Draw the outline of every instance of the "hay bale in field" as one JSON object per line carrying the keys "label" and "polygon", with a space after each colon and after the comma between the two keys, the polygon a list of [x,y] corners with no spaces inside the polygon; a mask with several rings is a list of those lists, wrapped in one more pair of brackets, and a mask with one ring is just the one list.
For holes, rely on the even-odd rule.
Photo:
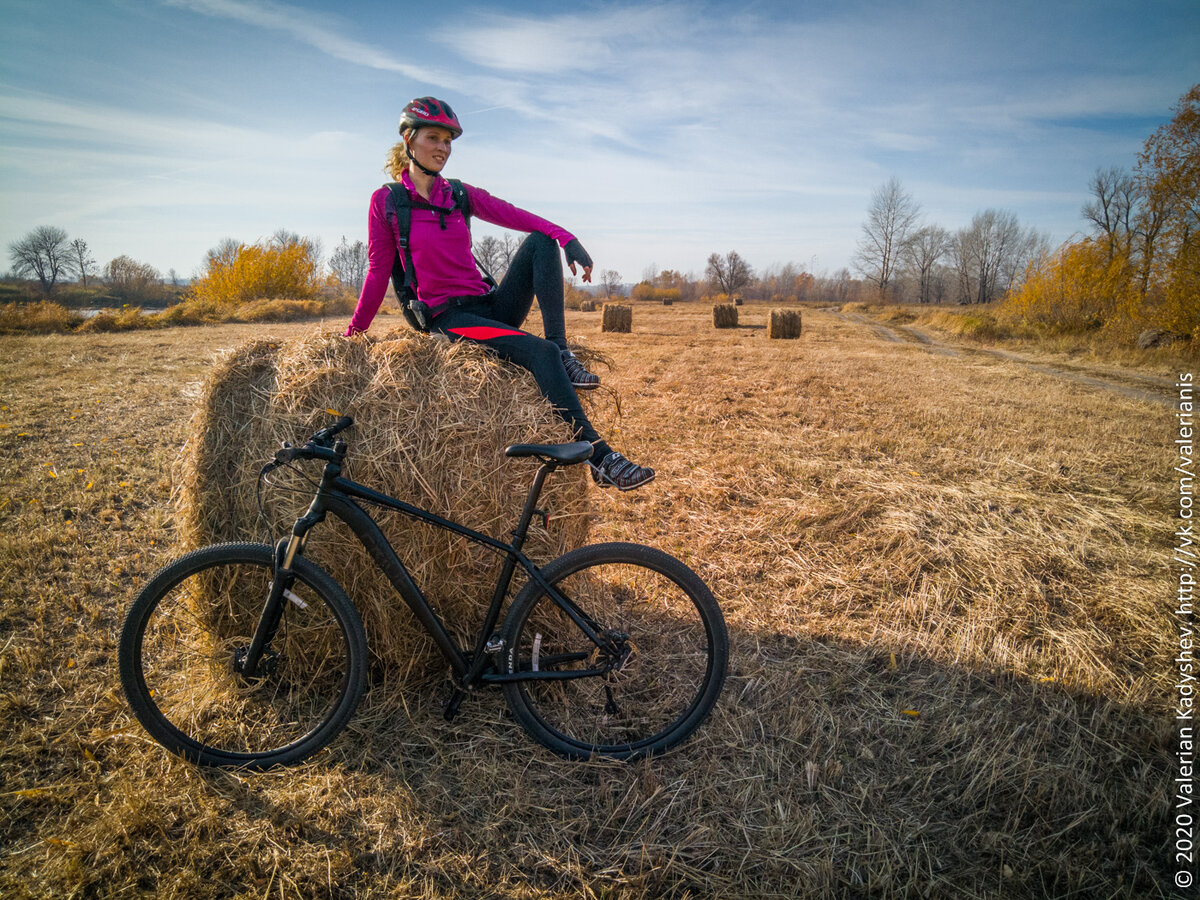
{"label": "hay bale in field", "polygon": [[664,297],[662,301],[664,306],[669,306],[673,304],[673,299],[670,297]]}
{"label": "hay bale in field", "polygon": [[713,306],[713,321],[714,327],[718,329],[727,328],[735,328],[738,324],[738,308],[732,303],[720,303]]}
{"label": "hay bale in field", "polygon": [[585,300],[580,302],[580,311],[585,312],[594,312],[596,308],[596,300]]}
{"label": "hay bale in field", "polygon": [[602,331],[609,332],[629,333],[632,329],[632,307],[622,304],[604,304],[602,308]]}
{"label": "hay bale in field", "polygon": [[[312,487],[284,469],[276,487],[264,490],[270,538],[259,518],[255,495],[257,471],[284,439],[296,444],[330,421],[329,407],[357,420],[345,436],[349,446],[348,477],[497,538],[508,539],[536,469],[535,461],[503,457],[503,447],[515,442],[559,442],[572,440],[569,427],[555,415],[528,372],[501,362],[477,344],[450,342],[404,330],[374,340],[317,333],[286,343],[259,340],[244,343],[213,369],[205,384],[181,460],[178,514],[182,536],[189,549],[218,541],[279,539],[311,500]],[[367,507],[459,643],[467,643],[480,625],[502,560],[495,553],[456,536],[392,513]],[[373,655],[411,672],[441,671],[441,654],[347,527],[332,516],[313,530],[305,553],[339,580],[362,613]],[[533,526],[524,552],[542,562],[586,542],[588,523],[586,474],[581,466],[559,470],[548,480],[539,506],[551,516],[550,529]],[[318,463],[305,463],[306,474],[319,476]]]}
{"label": "hay bale in field", "polygon": [[768,339],[794,339],[800,337],[802,329],[801,311],[793,309],[772,309],[769,316],[767,333]]}

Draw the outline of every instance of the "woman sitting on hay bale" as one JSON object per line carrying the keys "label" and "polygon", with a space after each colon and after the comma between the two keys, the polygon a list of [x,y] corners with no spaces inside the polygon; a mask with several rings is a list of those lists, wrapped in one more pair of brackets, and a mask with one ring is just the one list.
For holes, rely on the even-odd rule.
{"label": "woman sitting on hay bale", "polygon": [[[369,213],[368,274],[346,336],[366,331],[384,297],[389,276],[393,278],[402,305],[407,301],[415,323],[423,330],[441,333],[453,340],[471,340],[485,344],[501,357],[530,370],[543,394],[580,437],[594,445],[590,468],[597,484],[630,491],[654,479],[654,469],[633,463],[607,445],[588,420],[573,390],[596,388],[600,378],[587,371],[568,349],[565,332],[562,264],[557,245],[563,246],[573,275],[580,264],[585,282],[590,282],[593,263],[576,238],[560,227],[474,187],[449,182],[440,174],[462,129],[450,106],[427,96],[412,101],[404,108],[399,128],[402,140],[391,151],[388,168],[398,183],[373,192]],[[490,286],[477,269],[472,252],[466,212],[494,224],[531,233],[518,250],[499,286]],[[546,339],[518,330],[530,311],[535,294],[541,311]]]}

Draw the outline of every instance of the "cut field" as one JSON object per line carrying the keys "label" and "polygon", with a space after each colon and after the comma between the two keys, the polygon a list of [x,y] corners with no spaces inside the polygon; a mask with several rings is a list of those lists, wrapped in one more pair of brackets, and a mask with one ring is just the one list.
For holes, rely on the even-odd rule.
{"label": "cut field", "polygon": [[[172,505],[174,466],[200,384],[216,353],[252,336],[297,337],[315,325],[237,325],[112,334],[0,337],[0,620],[0,896],[666,897],[1169,897],[1174,596],[1165,567],[1172,541],[1174,415],[1167,388],[1156,401],[1002,355],[943,351],[923,342],[889,340],[868,322],[806,308],[800,340],[767,340],[767,307],[743,306],[737,328],[714,330],[707,305],[634,306],[631,334],[602,333],[599,313],[568,312],[568,331],[612,360],[594,418],[612,444],[659,470],[654,484],[624,496],[595,491],[592,539],[648,542],[684,559],[710,583],[725,612],[733,644],[730,676],[716,712],[685,745],[663,757],[634,764],[565,762],[532,742],[506,713],[500,693],[470,697],[453,724],[441,719],[446,673],[436,670],[402,694],[377,681],[347,733],[305,766],[253,775],[196,769],[155,746],[128,713],[116,676],[117,632],[136,589],[176,552]],[[1137,383],[1148,390],[1174,373],[1148,372]],[[528,463],[509,462],[513,478],[528,478]]]}

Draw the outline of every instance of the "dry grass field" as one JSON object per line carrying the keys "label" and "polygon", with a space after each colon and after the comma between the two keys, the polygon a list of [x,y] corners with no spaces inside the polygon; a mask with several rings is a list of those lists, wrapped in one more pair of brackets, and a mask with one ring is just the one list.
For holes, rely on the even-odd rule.
{"label": "dry grass field", "polygon": [[1016,358],[890,339],[864,321],[807,308],[800,340],[767,341],[767,307],[743,306],[737,329],[714,330],[707,305],[635,306],[632,333],[601,333],[599,313],[568,312],[571,333],[613,361],[596,418],[615,445],[660,471],[656,483],[626,496],[594,491],[593,540],[628,539],[655,545],[688,561],[710,584],[725,610],[733,644],[730,676],[715,714],[683,747],[637,765],[565,762],[532,742],[507,715],[499,692],[469,699],[453,724],[442,721],[443,671],[399,692],[375,682],[350,730],[305,766],[255,775],[199,770],[154,745],[129,714],[115,674],[118,630],[136,589],[174,553],[173,470],[200,383],[217,353],[251,336],[295,337],[314,325],[240,325],[114,334],[0,337],[0,767],[0,896],[9,897],[792,897],[1154,897],[1170,895],[1171,661],[1174,655],[1168,559],[1173,494],[1170,391],[1124,394],[1105,385],[1173,383],[1173,369],[1060,373],[1048,356],[1031,365]]}

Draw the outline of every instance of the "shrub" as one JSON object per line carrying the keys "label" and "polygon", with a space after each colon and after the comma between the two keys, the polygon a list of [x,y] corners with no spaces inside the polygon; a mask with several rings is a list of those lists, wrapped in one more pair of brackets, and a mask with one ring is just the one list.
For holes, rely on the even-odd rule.
{"label": "shrub", "polygon": [[1009,295],[999,309],[1000,317],[1017,322],[1042,326],[1059,333],[1078,333],[1103,329],[1112,334],[1128,337],[1134,322],[1140,318],[1140,304],[1134,280],[1134,270],[1127,253],[1119,251],[1103,240],[1085,239],[1074,243],[1065,244],[1039,265],[1031,266],[1021,287]]}
{"label": "shrub", "polygon": [[0,304],[0,333],[48,333],[74,330],[82,321],[82,316],[58,304],[48,301],[41,301],[34,303],[8,303]]}
{"label": "shrub", "polygon": [[198,300],[223,305],[231,305],[269,298],[311,299],[321,288],[313,245],[305,241],[290,242],[248,245],[242,244],[227,252],[209,255],[207,274],[193,285],[192,296]]}

